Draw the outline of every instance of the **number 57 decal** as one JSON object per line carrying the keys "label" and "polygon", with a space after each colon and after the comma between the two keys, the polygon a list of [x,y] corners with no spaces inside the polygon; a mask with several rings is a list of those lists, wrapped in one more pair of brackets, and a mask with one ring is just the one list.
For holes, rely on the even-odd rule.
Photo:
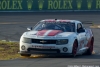
{"label": "number 57 decal", "polygon": [[84,47],[84,40],[81,40],[80,43],[79,47],[82,48],[83,45]]}

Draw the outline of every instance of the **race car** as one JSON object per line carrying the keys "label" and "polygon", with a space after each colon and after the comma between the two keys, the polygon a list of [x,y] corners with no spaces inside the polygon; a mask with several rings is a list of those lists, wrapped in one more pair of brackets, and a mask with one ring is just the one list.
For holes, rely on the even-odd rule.
{"label": "race car", "polygon": [[24,32],[20,39],[20,49],[19,47],[20,51],[19,52],[21,56],[31,56],[31,54],[37,54],[54,55],[72,55],[74,57],[79,54],[86,54],[91,55],[93,50],[94,37],[93,34],[92,30],[88,28],[84,28],[84,27],[81,21],[75,20],[68,20],[64,19],[66,20],[60,19],[44,19],[46,20],[42,20],[37,23],[34,27],[26,28],[29,30],[26,32]]}

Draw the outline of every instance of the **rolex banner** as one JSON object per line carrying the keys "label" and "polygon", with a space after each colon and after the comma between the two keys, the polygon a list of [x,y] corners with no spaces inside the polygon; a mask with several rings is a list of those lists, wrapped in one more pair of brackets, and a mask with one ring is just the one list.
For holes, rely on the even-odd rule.
{"label": "rolex banner", "polygon": [[100,9],[100,0],[0,0],[0,12],[12,11],[13,13],[13,11],[18,12],[34,12],[41,11],[39,12],[44,11],[99,11]]}

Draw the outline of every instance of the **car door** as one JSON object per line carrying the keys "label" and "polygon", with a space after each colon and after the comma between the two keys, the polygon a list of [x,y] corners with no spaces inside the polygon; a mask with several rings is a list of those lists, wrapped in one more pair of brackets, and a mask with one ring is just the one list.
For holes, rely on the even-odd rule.
{"label": "car door", "polygon": [[86,44],[85,41],[86,43],[85,39],[86,41],[86,35],[85,30],[82,25],[83,24],[79,23],[77,25],[77,32],[78,42],[79,46],[78,49],[82,49]]}

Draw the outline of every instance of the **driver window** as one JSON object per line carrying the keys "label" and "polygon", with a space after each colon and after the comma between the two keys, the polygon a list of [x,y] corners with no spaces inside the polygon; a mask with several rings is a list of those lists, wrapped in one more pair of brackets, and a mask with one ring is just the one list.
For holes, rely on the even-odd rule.
{"label": "driver window", "polygon": [[83,28],[82,27],[82,25],[80,23],[77,25],[77,29]]}
{"label": "driver window", "polygon": [[85,32],[84,28],[82,26],[80,22],[77,26],[77,31],[78,33]]}

